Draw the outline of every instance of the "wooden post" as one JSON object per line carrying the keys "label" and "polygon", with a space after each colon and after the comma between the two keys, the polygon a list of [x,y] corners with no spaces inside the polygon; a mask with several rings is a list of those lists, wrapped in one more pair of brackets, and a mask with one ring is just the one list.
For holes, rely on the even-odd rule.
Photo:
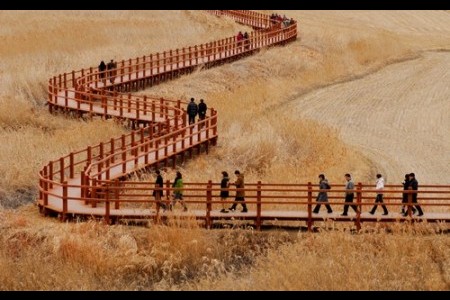
{"label": "wooden post", "polygon": [[44,183],[44,190],[43,201],[45,208],[48,204],[48,172],[47,167],[48,166],[44,167],[44,171],[43,174],[44,180],[43,185]]}
{"label": "wooden post", "polygon": [[88,193],[89,187],[88,189],[89,183],[89,179],[87,174],[86,173],[88,166],[85,166],[81,175],[82,179],[81,178],[82,184],[81,191],[81,195],[84,200],[85,205],[88,205],[89,203],[88,197],[89,198],[90,198],[90,194],[89,196]]}
{"label": "wooden post", "polygon": [[125,174],[126,174],[126,166],[127,152],[125,147],[123,144],[122,149],[122,173]]}
{"label": "wooden post", "polygon": [[113,138],[111,138],[110,143],[110,153],[112,154],[111,159],[111,163],[115,164],[115,154],[114,156],[115,150],[115,139]]}
{"label": "wooden post", "polygon": [[63,183],[64,181],[64,158],[61,157],[60,160],[60,182]]}
{"label": "wooden post", "polygon": [[144,152],[145,150],[145,144],[144,146],[145,137],[144,128],[141,128],[140,131],[140,137],[141,151]]}
{"label": "wooden post", "polygon": [[73,179],[74,177],[74,155],[72,151],[70,154],[69,160],[70,158],[69,169],[70,175],[69,173],[70,179]]}
{"label": "wooden post", "polygon": [[92,150],[91,146],[88,146],[87,151],[87,164],[90,165],[92,161]]}
{"label": "wooden post", "polygon": [[257,230],[261,230],[261,218],[262,200],[262,190],[261,181],[258,181],[257,186],[257,213],[256,224],[256,228]]}
{"label": "wooden post", "polygon": [[66,219],[66,215],[68,211],[68,190],[67,181],[65,181],[62,183],[63,193],[62,197],[63,205],[61,217],[61,221],[63,221],[63,223]]}
{"label": "wooden post", "polygon": [[115,191],[114,189],[115,198],[114,200],[115,204],[115,209],[120,209],[119,192],[120,183],[118,179],[115,179],[114,182]]}
{"label": "wooden post", "polygon": [[106,167],[105,165],[106,171],[106,180],[109,181],[110,179],[110,159],[109,157],[106,161]]}
{"label": "wooden post", "polygon": [[155,161],[158,162],[159,158],[159,142],[160,140],[159,139],[155,141]]}
{"label": "wooden post", "polygon": [[144,158],[144,163],[147,167],[149,163],[149,142],[145,142],[143,145],[143,151],[145,155]]}
{"label": "wooden post", "polygon": [[313,221],[312,218],[312,203],[313,199],[312,194],[312,183],[310,182],[308,182],[308,202],[307,206],[308,218],[307,224],[309,233],[310,232],[312,232]]}
{"label": "wooden post", "polygon": [[167,187],[166,194],[166,206],[169,210],[173,210],[172,209],[170,201],[171,192],[170,187],[171,189],[170,180],[167,180],[166,183],[166,189]]}
{"label": "wooden post", "polygon": [[152,122],[155,122],[156,115],[155,117],[156,110],[156,106],[154,102],[152,102],[151,106]]}
{"label": "wooden post", "polygon": [[50,182],[49,183],[49,188],[52,189],[53,187],[53,163],[51,160],[48,166],[48,178]]}
{"label": "wooden post", "polygon": [[92,190],[91,195],[92,201],[91,205],[93,209],[94,208],[97,206],[97,179],[93,178],[92,181]]}
{"label": "wooden post", "polygon": [[361,229],[361,224],[360,220],[362,209],[362,204],[361,206],[362,200],[362,184],[360,181],[357,185],[357,205],[358,209],[357,210],[355,224],[358,231]]}
{"label": "wooden post", "polygon": [[105,222],[108,226],[110,223],[110,207],[109,194],[109,190],[110,189],[106,188],[103,190],[105,194]]}
{"label": "wooden post", "polygon": [[206,194],[206,216],[205,227],[208,229],[210,229],[212,224],[211,216],[212,204],[212,182],[210,179],[208,182]]}
{"label": "wooden post", "polygon": [[135,104],[136,106],[136,121],[140,119],[140,109],[139,100],[136,100]]}

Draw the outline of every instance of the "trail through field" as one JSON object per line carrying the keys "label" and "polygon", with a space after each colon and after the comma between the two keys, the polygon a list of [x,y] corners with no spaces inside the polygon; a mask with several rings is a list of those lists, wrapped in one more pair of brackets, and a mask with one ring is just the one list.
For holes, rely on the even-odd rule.
{"label": "trail through field", "polygon": [[356,80],[319,89],[302,96],[288,104],[287,111],[294,111],[298,117],[316,120],[339,129],[343,141],[365,154],[374,162],[377,168],[374,172],[383,172],[390,183],[400,183],[405,173],[415,172],[418,179],[424,183],[448,184],[450,165],[450,91],[449,87],[450,77],[450,53],[445,51],[439,52],[425,52],[420,58],[391,65],[377,72]]}

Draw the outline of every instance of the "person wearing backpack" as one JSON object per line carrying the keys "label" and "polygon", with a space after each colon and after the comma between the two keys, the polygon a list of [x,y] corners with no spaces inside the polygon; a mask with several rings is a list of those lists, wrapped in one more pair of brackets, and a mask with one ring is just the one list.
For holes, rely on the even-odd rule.
{"label": "person wearing backpack", "polygon": [[[319,177],[319,187],[322,191],[318,193],[316,200],[316,202],[328,202],[328,197],[327,192],[322,190],[328,190],[332,188],[329,184],[327,179],[326,179],[324,174],[320,174]],[[318,214],[320,210],[321,204],[317,204],[314,209],[313,212],[314,214]],[[331,207],[329,204],[325,204],[327,211],[329,214],[333,212]]]}

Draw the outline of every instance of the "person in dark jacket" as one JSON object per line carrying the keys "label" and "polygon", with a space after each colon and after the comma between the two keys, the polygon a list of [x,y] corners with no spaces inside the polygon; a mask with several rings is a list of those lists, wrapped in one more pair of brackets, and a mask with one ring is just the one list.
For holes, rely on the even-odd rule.
{"label": "person in dark jacket", "polygon": [[250,45],[249,36],[249,35],[246,31],[243,36],[244,43],[245,47],[245,50],[248,50]]}
{"label": "person in dark jacket", "polygon": [[191,98],[191,102],[188,104],[187,108],[187,112],[189,119],[189,125],[194,124],[195,122],[195,118],[198,112],[198,107],[196,103],[194,98]]}
{"label": "person in dark jacket", "polygon": [[[417,191],[418,189],[418,182],[415,177],[415,175],[414,173],[410,173],[409,176],[409,185],[408,189]],[[416,208],[418,212],[418,216],[422,216],[424,214],[422,210],[420,205],[416,204],[418,203],[417,198],[417,193],[413,193],[412,196],[412,203],[416,203],[415,208]]]}
{"label": "person in dark jacket", "polygon": [[[408,193],[403,193],[402,196],[402,208],[401,213],[405,215],[407,211],[407,207],[406,205],[408,202]],[[402,181],[403,189],[404,190],[408,190],[410,184],[409,177],[409,173],[407,174],[405,174],[405,178],[403,182]],[[412,207],[413,213],[414,214],[416,210],[414,209],[416,208]]]}
{"label": "person in dark jacket", "polygon": [[99,75],[101,79],[105,78],[106,73],[105,72],[107,67],[104,61],[102,60],[98,67]]}
{"label": "person in dark jacket", "polygon": [[161,175],[159,170],[155,170],[157,171],[155,172],[157,176],[155,183],[155,188],[153,191],[153,195],[155,198],[157,204],[157,208],[158,206],[162,208],[164,209],[162,210],[166,210],[166,206],[161,199],[164,195],[163,194],[163,190],[159,190],[162,189],[164,186],[163,178]]}
{"label": "person in dark jacket", "polygon": [[225,207],[225,202],[229,196],[229,192],[230,180],[228,173],[225,171],[223,171],[222,174],[223,178],[222,176],[221,185],[220,196],[222,203],[222,210],[219,212],[224,213],[228,213],[228,212]]}
{"label": "person in dark jacket", "polygon": [[117,62],[113,62],[115,61],[112,59],[111,60],[107,65],[108,75],[111,83],[114,83],[115,77],[115,76],[117,73]]}
{"label": "person in dark jacket", "polygon": [[198,112],[199,118],[200,120],[204,120],[206,116],[207,109],[207,105],[205,104],[203,99],[200,99],[200,103],[198,105]]}
{"label": "person in dark jacket", "polygon": [[[328,180],[326,179],[324,174],[320,174],[319,177],[319,188],[322,190],[328,190],[330,187],[328,183]],[[323,191],[319,192],[317,197],[316,202],[328,202],[328,197],[327,192]],[[318,214],[320,210],[321,204],[317,204],[313,211],[313,213]],[[325,204],[328,213],[332,213],[333,212],[331,207],[329,204]]]}

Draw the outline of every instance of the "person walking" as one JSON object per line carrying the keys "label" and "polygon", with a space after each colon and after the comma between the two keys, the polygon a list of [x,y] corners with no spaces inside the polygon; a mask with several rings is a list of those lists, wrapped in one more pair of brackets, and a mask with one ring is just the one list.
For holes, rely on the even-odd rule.
{"label": "person walking", "polygon": [[[383,193],[382,192],[384,188],[384,179],[381,174],[377,174],[376,177],[377,177],[376,184],[376,188],[374,188],[378,191],[377,194],[375,204],[372,209],[369,213],[373,215],[376,211],[378,207],[377,203],[383,203]],[[384,213],[381,215],[388,215],[388,211],[386,206],[383,204],[382,206]]]}
{"label": "person walking", "polygon": [[245,213],[248,212],[247,205],[246,207],[245,200],[245,191],[243,190],[245,186],[244,181],[244,174],[241,174],[239,170],[235,170],[235,174],[237,178],[234,184],[238,190],[236,192],[235,200],[233,204],[229,209],[231,211],[235,211],[237,205],[239,201],[243,208],[241,212]]}
{"label": "person walking", "polygon": [[107,67],[104,61],[102,60],[98,67],[99,75],[100,79],[106,78],[105,77],[105,72]]}
{"label": "person walking", "polygon": [[239,50],[242,50],[242,42],[244,37],[241,31],[239,31],[238,35],[236,37],[237,42],[237,46]]}
{"label": "person walking", "polygon": [[157,171],[155,172],[157,176],[155,183],[155,188],[153,191],[153,195],[155,198],[157,206],[157,210],[159,207],[163,208],[164,212],[166,209],[166,204],[163,203],[162,198],[164,196],[162,188],[163,188],[164,184],[162,175],[161,175],[159,170],[155,170]]}
{"label": "person walking", "polygon": [[[408,200],[408,193],[403,193],[402,196],[402,207],[401,214],[405,215],[407,211],[408,205],[407,206]],[[403,182],[402,181],[403,189],[404,191],[408,190],[410,184],[409,177],[410,174],[408,173],[409,174],[405,174],[405,178]],[[414,207],[412,207],[413,213],[414,214],[416,210]]]}
{"label": "person walking", "polygon": [[[415,177],[415,175],[414,173],[410,173],[409,176],[409,185],[408,190],[412,190],[417,191],[418,189],[418,182]],[[420,205],[418,205],[417,197],[417,193],[413,193],[412,196],[412,203],[416,203],[415,208],[416,208],[418,212],[418,216],[423,216],[424,213],[423,212]]]}
{"label": "person walking", "polygon": [[225,207],[225,202],[229,196],[229,191],[230,181],[228,173],[225,171],[223,171],[222,174],[223,178],[222,176],[221,185],[220,196],[222,203],[222,210],[219,212],[224,213],[228,213],[228,212]]}
{"label": "person walking", "polygon": [[[348,203],[353,203],[354,197],[354,192],[352,191],[354,188],[354,183],[352,179],[350,174],[346,173],[348,174],[345,174],[346,183],[345,190],[346,188],[345,197],[345,202]],[[356,213],[358,213],[357,206],[353,204],[354,205],[350,205],[346,204],[345,206],[344,204],[344,210],[341,216],[347,216],[348,214],[349,205],[355,212]]]}
{"label": "person walking", "polygon": [[200,103],[198,105],[198,112],[199,118],[200,120],[204,120],[206,118],[207,106],[203,99],[200,99]]}
{"label": "person walking", "polygon": [[249,39],[249,35],[246,31],[243,36],[244,45],[245,50],[248,50],[249,48],[250,43]]}
{"label": "person walking", "polygon": [[184,201],[183,200],[183,183],[182,176],[181,172],[177,171],[176,173],[176,177],[173,183],[172,187],[174,188],[174,192],[172,204],[170,205],[169,209],[172,210],[178,200],[183,207],[183,211],[187,211],[188,209]]}
{"label": "person walking", "polygon": [[[319,188],[322,190],[329,190],[330,186],[327,179],[326,179],[324,174],[320,174],[319,177]],[[328,202],[328,196],[326,191],[322,191],[318,193],[316,200],[316,202]],[[314,209],[312,213],[318,214],[320,210],[321,204],[317,204]],[[329,204],[325,204],[328,213],[332,213],[333,212],[331,207]]]}
{"label": "person walking", "polygon": [[195,118],[198,112],[198,107],[196,103],[194,98],[191,98],[191,100],[187,107],[187,112],[189,119],[189,125],[194,124],[195,122]]}
{"label": "person walking", "polygon": [[107,63],[107,75],[109,79],[112,77],[112,71],[114,64],[113,58],[112,60],[111,58],[110,62]]}

